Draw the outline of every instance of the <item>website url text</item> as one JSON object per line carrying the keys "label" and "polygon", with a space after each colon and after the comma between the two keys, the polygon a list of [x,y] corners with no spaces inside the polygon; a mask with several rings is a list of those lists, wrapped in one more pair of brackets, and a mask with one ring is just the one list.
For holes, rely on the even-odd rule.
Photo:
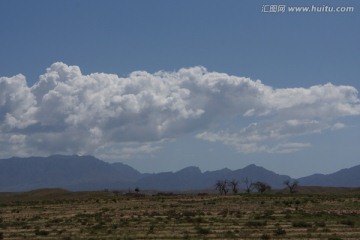
{"label": "website url text", "polygon": [[311,5],[313,6],[296,6],[276,5],[263,5],[261,11],[261,12],[266,13],[283,13],[287,12],[292,13],[350,13],[355,11],[354,7],[350,6],[329,6],[325,5],[319,6]]}

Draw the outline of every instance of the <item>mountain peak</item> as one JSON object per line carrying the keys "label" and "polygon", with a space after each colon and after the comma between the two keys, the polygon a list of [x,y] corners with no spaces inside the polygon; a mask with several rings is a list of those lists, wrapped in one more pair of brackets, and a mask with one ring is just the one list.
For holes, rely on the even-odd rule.
{"label": "mountain peak", "polygon": [[250,164],[246,167],[259,167],[255,164]]}
{"label": "mountain peak", "polygon": [[262,167],[258,166],[255,164],[252,164],[248,165],[242,169],[265,169]]}
{"label": "mountain peak", "polygon": [[201,174],[201,169],[200,171],[199,167],[193,166],[188,166],[190,167],[186,167],[182,169],[175,173],[184,174]]}

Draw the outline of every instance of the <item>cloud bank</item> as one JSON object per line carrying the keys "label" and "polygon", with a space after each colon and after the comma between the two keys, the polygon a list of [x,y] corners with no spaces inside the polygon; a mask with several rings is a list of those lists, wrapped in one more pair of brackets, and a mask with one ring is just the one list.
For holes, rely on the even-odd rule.
{"label": "cloud bank", "polygon": [[[97,73],[83,75],[79,67],[58,62],[51,65],[33,86],[29,87],[23,75],[0,78],[0,141],[1,157],[11,156],[44,155],[57,153],[70,154],[99,154],[110,151],[121,156],[129,156],[139,153],[148,154],[161,148],[161,142],[179,137],[184,134],[194,133],[198,139],[230,145],[240,152],[249,153],[256,152],[287,153],[310,147],[310,143],[297,142],[296,137],[303,135],[344,128],[341,117],[360,115],[360,102],[357,89],[350,86],[336,86],[331,83],[304,88],[275,89],[257,80],[209,71],[203,67],[184,68],[174,72],[157,72],[153,74],[143,71],[132,72],[128,77],[120,77],[113,74]],[[251,121],[246,127],[243,123]]]}

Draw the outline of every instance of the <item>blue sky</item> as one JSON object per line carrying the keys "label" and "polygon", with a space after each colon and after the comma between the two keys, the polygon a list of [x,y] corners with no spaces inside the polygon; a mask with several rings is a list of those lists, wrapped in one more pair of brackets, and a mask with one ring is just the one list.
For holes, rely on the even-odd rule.
{"label": "blue sky", "polygon": [[[154,1],[0,1],[0,75],[2,82],[0,109],[0,145],[2,157],[36,155],[47,155],[55,153],[74,154],[93,154],[104,160],[124,162],[144,172],[175,171],[190,165],[199,166],[203,171],[224,168],[238,169],[252,163],[295,177],[308,175],[316,172],[327,173],[359,164],[360,149],[359,100],[356,90],[360,90],[360,11],[360,4],[356,1]],[[351,13],[261,13],[264,4],[283,4],[287,6],[352,6],[355,10]],[[116,104],[123,106],[121,112]]]}

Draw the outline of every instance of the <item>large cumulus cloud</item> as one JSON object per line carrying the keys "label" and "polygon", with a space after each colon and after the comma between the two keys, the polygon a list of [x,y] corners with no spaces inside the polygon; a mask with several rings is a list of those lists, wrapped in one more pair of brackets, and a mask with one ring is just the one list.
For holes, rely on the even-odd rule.
{"label": "large cumulus cloud", "polygon": [[18,75],[10,78],[4,77],[0,77],[0,128],[1,132],[6,131],[10,131],[15,128],[22,129],[34,123],[36,121],[33,119],[36,108],[36,101],[31,91],[27,86],[25,78],[23,75]]}
{"label": "large cumulus cloud", "polygon": [[[234,146],[239,152],[292,152],[310,146],[310,144],[293,141],[298,135],[318,133],[331,129],[339,129],[346,126],[340,122],[342,117],[360,114],[360,105],[356,88],[349,86],[336,86],[329,83],[308,88],[274,89],[257,80],[208,71],[202,67],[185,68],[175,72],[158,72],[153,74],[138,70],[123,78],[113,74],[97,73],[83,75],[78,66],[70,66],[59,62],[51,65],[32,87],[27,86],[25,76],[19,75],[10,78],[0,77],[0,147],[2,156],[19,155],[39,155],[57,153],[80,154],[94,154],[113,150],[116,154],[129,156],[138,152],[149,153],[159,149],[162,141],[175,138],[185,133],[197,133],[197,138],[209,141],[217,141]],[[247,126],[241,126],[244,118],[253,122]],[[225,127],[224,122],[233,122],[230,127]]]}

